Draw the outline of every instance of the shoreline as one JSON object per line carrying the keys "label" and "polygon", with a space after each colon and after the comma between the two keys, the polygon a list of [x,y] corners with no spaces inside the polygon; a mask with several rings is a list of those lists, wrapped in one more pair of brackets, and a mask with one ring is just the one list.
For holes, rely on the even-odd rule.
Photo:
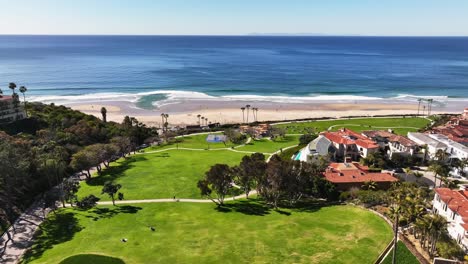
{"label": "shoreline", "polygon": [[[126,115],[131,116],[148,125],[160,127],[161,123],[161,113],[169,114],[168,123],[173,126],[178,125],[182,126],[198,124],[197,114],[207,118],[209,122],[225,124],[243,122],[243,115],[240,108],[248,104],[259,109],[257,113],[258,121],[274,121],[278,122],[290,120],[328,117],[335,118],[354,116],[366,116],[417,115],[418,103],[406,102],[394,100],[390,102],[379,102],[372,100],[364,100],[342,101],[335,100],[300,103],[291,102],[283,103],[260,101],[249,101],[239,100],[233,101],[195,100],[188,100],[178,101],[157,107],[153,110],[138,108],[134,103],[126,101],[104,101],[97,100],[80,103],[76,102],[62,103],[68,107],[101,118],[100,107],[106,107],[108,121],[121,122]],[[434,104],[432,110],[433,114],[450,113],[460,113],[468,104],[465,100],[444,105]],[[254,117],[250,109],[248,121],[252,122]],[[247,110],[244,110],[244,121],[246,121]],[[423,104],[420,105],[420,115],[423,110]]]}

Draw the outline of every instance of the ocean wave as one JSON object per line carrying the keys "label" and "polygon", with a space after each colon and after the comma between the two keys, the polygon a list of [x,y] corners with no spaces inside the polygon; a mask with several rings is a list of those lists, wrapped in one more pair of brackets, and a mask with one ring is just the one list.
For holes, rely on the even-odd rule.
{"label": "ocean wave", "polygon": [[30,96],[29,100],[33,102],[38,102],[64,104],[80,104],[100,102],[123,101],[132,103],[136,103],[148,96],[157,95],[162,95],[161,97],[157,97],[150,103],[154,106],[159,107],[166,105],[190,101],[244,101],[282,103],[304,103],[320,101],[348,102],[353,101],[383,101],[387,102],[396,101],[406,101],[417,102],[418,99],[432,99],[436,102],[459,101],[468,101],[468,98],[451,98],[447,96],[423,96],[408,94],[398,94],[397,96],[389,98],[365,96],[348,94],[310,94],[302,96],[274,95],[259,95],[251,94],[215,96],[200,92],[190,91],[166,90],[159,90],[157,91],[135,93],[98,93],[78,95],[64,95]]}

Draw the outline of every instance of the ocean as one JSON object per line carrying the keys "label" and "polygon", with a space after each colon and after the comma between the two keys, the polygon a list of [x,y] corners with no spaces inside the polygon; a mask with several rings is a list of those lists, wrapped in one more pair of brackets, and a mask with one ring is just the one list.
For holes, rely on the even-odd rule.
{"label": "ocean", "polygon": [[31,100],[57,103],[92,100],[127,100],[142,108],[150,109],[160,102],[186,98],[224,100],[308,100],[377,100],[382,98],[400,100],[414,100],[419,97],[434,98],[438,100],[468,100],[468,37],[396,37],[258,36],[14,36],[2,35],[0,39],[0,87],[7,95],[9,81],[28,87],[27,97]]}

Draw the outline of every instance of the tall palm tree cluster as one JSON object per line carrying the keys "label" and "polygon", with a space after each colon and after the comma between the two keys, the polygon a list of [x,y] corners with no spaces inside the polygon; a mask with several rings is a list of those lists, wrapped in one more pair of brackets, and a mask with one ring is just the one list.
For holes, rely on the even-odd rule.
{"label": "tall palm tree cluster", "polygon": [[[13,103],[16,111],[18,112],[19,109],[18,109],[20,101],[19,98],[18,94],[16,92],[17,85],[13,82],[10,82],[8,86],[12,91],[12,93]],[[20,91],[23,95],[24,106],[25,105],[26,107],[26,103],[25,94],[26,93],[28,89],[27,90],[26,86],[20,86],[19,89],[19,93]],[[0,97],[2,97],[3,93],[2,89],[0,87]],[[27,117],[27,112],[26,108],[25,106],[25,110],[26,115]]]}
{"label": "tall palm tree cluster", "polygon": [[427,115],[430,116],[432,111],[432,109],[433,99],[427,99],[419,98],[418,101],[418,110],[417,114],[419,117],[420,113],[420,110],[421,104],[424,100],[427,104],[428,105],[423,105],[423,109],[422,113],[423,117],[427,109]]}
{"label": "tall palm tree cluster", "polygon": [[[443,234],[446,233],[446,227],[447,221],[442,216],[427,212],[426,208],[430,207],[430,192],[425,188],[418,188],[418,185],[405,182],[394,185],[389,193],[389,201],[390,205],[389,216],[393,218],[394,222],[395,239],[398,233],[398,228],[400,224],[411,226],[416,238],[418,239],[422,247],[426,249],[430,256],[434,256],[437,243]],[[394,250],[394,256],[396,254]]]}
{"label": "tall palm tree cluster", "polygon": [[[249,123],[249,114],[250,110],[252,110],[253,120],[255,122],[259,121],[258,120],[258,112],[259,108],[250,106],[249,104],[244,107],[241,107],[240,109],[242,112],[243,123]],[[245,114],[246,111],[246,116]]]}
{"label": "tall palm tree cluster", "polygon": [[209,122],[207,117],[201,116],[203,115],[198,114],[197,116],[198,120],[198,124],[201,126],[207,126],[211,124],[213,122]]}
{"label": "tall palm tree cluster", "polygon": [[161,113],[162,122],[161,125],[163,132],[166,133],[168,128],[169,122],[168,124],[168,119],[169,115],[165,113]]}

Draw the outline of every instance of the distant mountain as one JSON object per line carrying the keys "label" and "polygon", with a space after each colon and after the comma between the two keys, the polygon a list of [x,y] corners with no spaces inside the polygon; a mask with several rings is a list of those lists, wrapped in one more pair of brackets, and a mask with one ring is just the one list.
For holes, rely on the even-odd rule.
{"label": "distant mountain", "polygon": [[247,34],[249,36],[361,36],[359,35],[338,35],[319,33],[260,33],[255,32]]}

